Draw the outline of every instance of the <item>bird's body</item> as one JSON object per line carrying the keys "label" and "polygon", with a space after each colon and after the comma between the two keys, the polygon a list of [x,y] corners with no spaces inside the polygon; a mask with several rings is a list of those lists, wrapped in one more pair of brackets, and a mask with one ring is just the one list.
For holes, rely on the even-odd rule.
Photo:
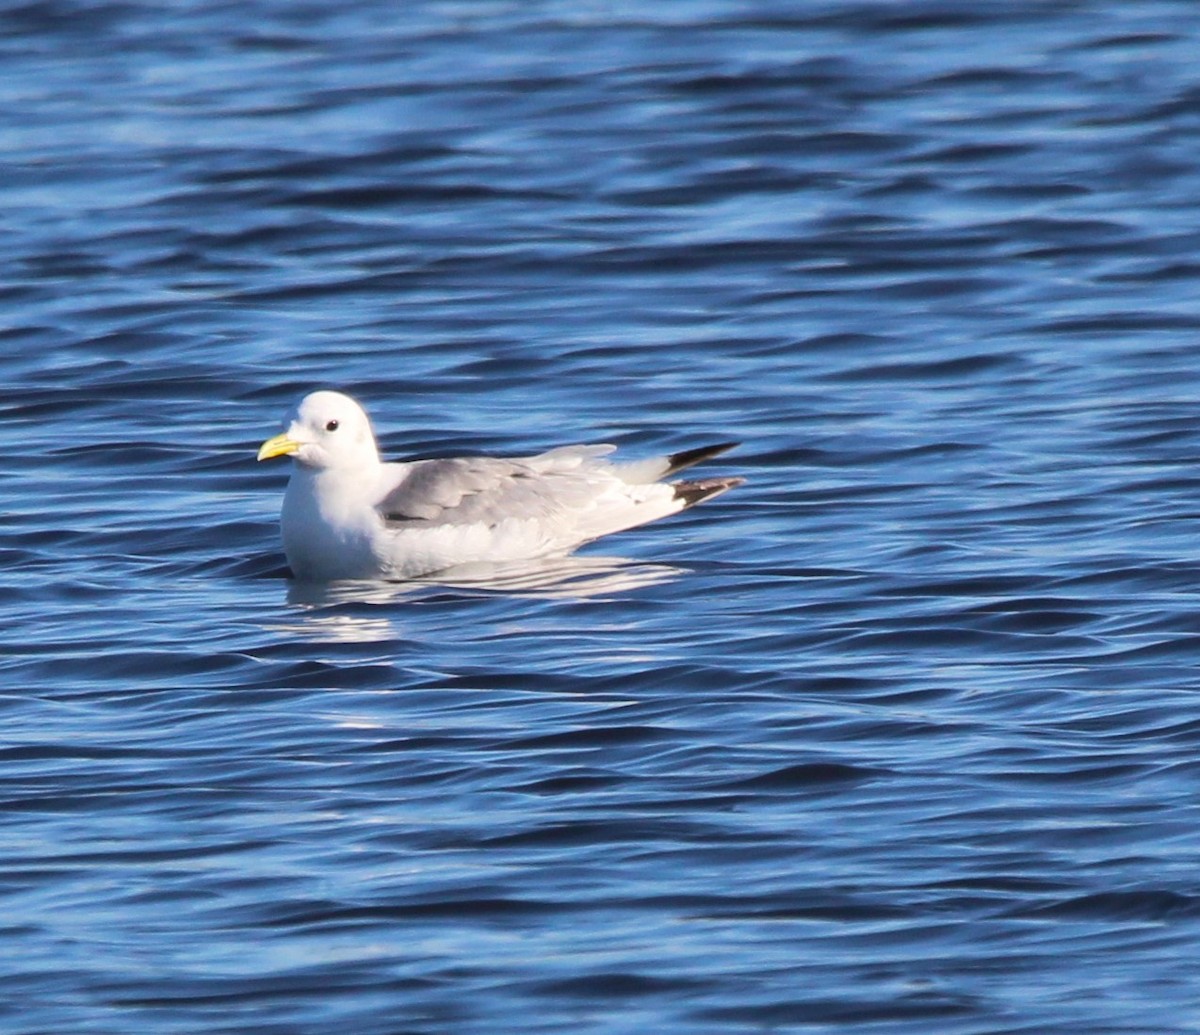
{"label": "bird's body", "polygon": [[566,446],[523,459],[465,458],[389,463],[381,460],[366,412],[352,399],[337,392],[319,391],[304,397],[284,433],[262,444],[258,459],[290,454],[296,460],[284,499],[281,521],[285,554],[296,578],[321,581],[366,578],[409,579],[468,563],[516,561],[563,554],[586,542],[675,513],[742,483],[740,477],[669,483],[658,480],[731,447],[724,444],[634,463],[613,463],[605,458],[615,447],[604,445]]}

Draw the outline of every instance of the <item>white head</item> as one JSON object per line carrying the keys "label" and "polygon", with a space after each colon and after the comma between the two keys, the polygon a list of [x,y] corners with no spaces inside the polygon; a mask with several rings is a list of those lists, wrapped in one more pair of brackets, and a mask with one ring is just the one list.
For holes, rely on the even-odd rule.
{"label": "white head", "polygon": [[373,466],[379,462],[378,452],[369,418],[361,406],[349,396],[333,391],[318,391],[306,395],[293,410],[286,421],[286,431],[264,442],[258,453],[258,461],[290,454],[302,466],[318,470],[355,470]]}

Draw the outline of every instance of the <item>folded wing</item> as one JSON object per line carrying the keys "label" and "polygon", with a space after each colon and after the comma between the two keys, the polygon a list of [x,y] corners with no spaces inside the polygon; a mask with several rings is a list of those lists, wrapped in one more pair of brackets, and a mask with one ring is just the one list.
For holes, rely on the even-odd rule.
{"label": "folded wing", "polygon": [[612,477],[610,465],[596,459],[613,450],[611,446],[572,446],[524,459],[464,458],[421,461],[397,466],[398,482],[376,507],[390,526],[467,525],[479,524],[490,526],[513,519],[547,522],[588,506]]}

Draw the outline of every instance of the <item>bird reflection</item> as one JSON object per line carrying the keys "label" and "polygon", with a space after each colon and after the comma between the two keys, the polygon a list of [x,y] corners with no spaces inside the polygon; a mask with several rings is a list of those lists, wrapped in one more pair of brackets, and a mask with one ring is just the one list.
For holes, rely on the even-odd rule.
{"label": "bird reflection", "polygon": [[395,582],[359,580],[324,583],[289,582],[287,598],[289,604],[313,608],[346,603],[382,604],[449,591],[466,593],[517,595],[548,599],[585,599],[618,594],[666,582],[684,573],[681,568],[659,564],[643,564],[619,557],[571,555],[530,561],[460,565],[436,574],[409,581]]}

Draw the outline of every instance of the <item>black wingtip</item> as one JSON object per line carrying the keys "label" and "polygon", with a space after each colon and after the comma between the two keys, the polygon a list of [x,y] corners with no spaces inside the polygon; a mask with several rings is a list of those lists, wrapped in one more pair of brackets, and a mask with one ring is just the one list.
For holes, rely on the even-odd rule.
{"label": "black wingtip", "polygon": [[745,483],[745,479],[741,477],[725,477],[686,482],[680,482],[673,485],[675,498],[683,501],[682,509],[686,509],[721,494]]}
{"label": "black wingtip", "polygon": [[668,456],[668,469],[666,473],[668,475],[699,463],[728,451],[740,445],[740,442],[732,441],[690,449]]}

